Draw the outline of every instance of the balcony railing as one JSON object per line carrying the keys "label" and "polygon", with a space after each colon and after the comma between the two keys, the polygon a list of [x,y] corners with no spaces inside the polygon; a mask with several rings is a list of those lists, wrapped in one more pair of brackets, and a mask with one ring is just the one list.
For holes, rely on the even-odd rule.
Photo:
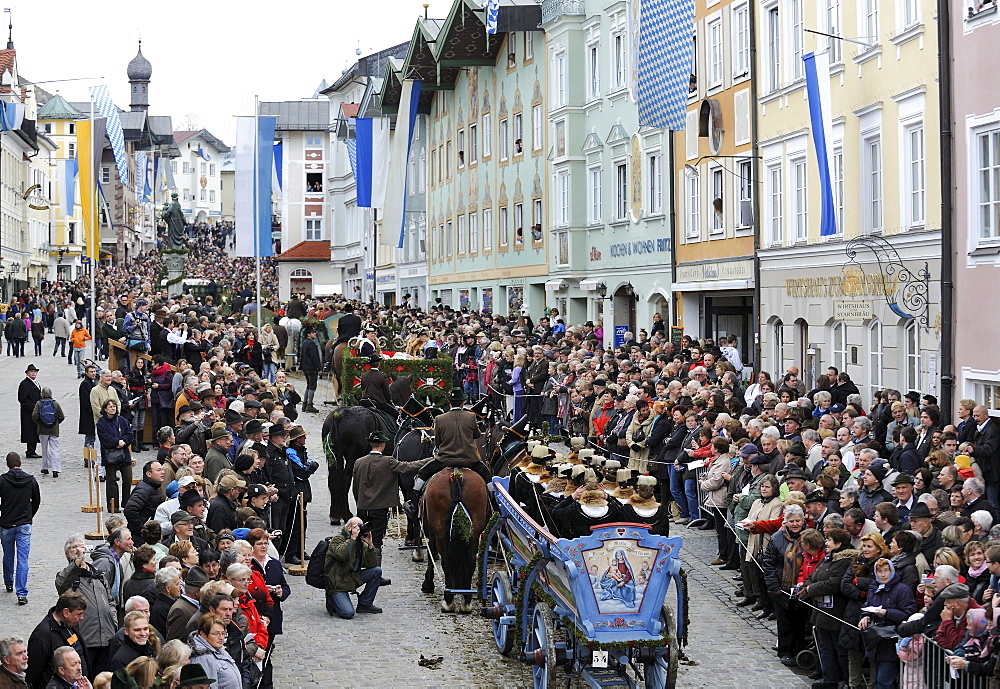
{"label": "balcony railing", "polygon": [[563,16],[583,16],[586,14],[585,9],[585,0],[544,0],[542,3],[542,17],[541,24],[545,25],[554,21]]}

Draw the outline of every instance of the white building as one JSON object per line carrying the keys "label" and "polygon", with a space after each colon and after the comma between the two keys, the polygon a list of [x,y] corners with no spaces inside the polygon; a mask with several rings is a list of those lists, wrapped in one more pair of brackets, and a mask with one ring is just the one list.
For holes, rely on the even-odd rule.
{"label": "white building", "polygon": [[222,179],[222,156],[230,151],[230,147],[205,129],[191,131],[174,131],[174,141],[180,152],[180,157],[171,161],[172,169],[178,190],[180,204],[186,220],[191,223],[214,223],[223,220]]}

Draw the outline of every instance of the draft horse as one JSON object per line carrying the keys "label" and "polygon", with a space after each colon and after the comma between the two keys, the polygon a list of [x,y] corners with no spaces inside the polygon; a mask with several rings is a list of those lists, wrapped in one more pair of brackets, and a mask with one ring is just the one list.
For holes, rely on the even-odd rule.
{"label": "draft horse", "polygon": [[434,560],[439,557],[445,578],[445,587],[441,606],[442,612],[460,612],[466,615],[472,611],[472,599],[477,593],[472,587],[480,538],[489,518],[491,510],[487,488],[482,478],[474,471],[448,467],[438,472],[428,481],[421,503],[422,522],[430,553],[422,589],[424,593],[434,593]]}
{"label": "draft horse", "polygon": [[386,418],[366,406],[336,407],[325,419],[322,430],[324,449],[328,465],[328,487],[331,496],[330,519],[332,525],[338,525],[352,517],[348,500],[355,461],[371,452],[368,437],[374,430],[381,430],[390,440],[384,453],[392,454],[396,427],[388,427]]}

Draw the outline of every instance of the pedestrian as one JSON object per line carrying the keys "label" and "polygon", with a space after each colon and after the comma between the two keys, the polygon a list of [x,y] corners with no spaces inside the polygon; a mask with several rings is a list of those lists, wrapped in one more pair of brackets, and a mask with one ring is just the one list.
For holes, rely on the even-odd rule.
{"label": "pedestrian", "polygon": [[75,364],[77,368],[77,374],[80,379],[84,376],[84,366],[82,362],[83,355],[86,346],[86,342],[92,339],[92,337],[88,330],[84,327],[82,321],[76,320],[69,338],[72,350],[73,358],[69,365]]}
{"label": "pedestrian", "polygon": [[41,387],[41,399],[36,403],[32,413],[32,417],[36,425],[42,448],[42,454],[41,473],[47,475],[51,470],[53,478],[57,478],[62,470],[59,434],[61,422],[65,421],[65,415],[59,403],[52,398],[52,390],[47,387]]}
{"label": "pedestrian", "polygon": [[40,315],[35,315],[32,319],[30,330],[31,337],[34,345],[34,356],[42,356],[42,342],[45,336],[45,327]]}
{"label": "pedestrian", "polygon": [[16,309],[12,309],[8,315],[6,324],[4,327],[4,335],[7,340],[7,352],[8,356],[12,355],[16,358],[22,356],[21,344],[22,346],[23,340],[27,335],[27,330],[22,319]]}
{"label": "pedestrian", "polygon": [[302,410],[306,412],[317,413],[320,411],[314,406],[314,398],[318,383],[318,375],[322,368],[322,361],[318,344],[316,340],[317,333],[314,329],[310,328],[305,330],[305,336],[302,343],[299,361],[299,366],[306,378],[306,388],[304,402]]}
{"label": "pedestrian", "polygon": [[25,458],[32,459],[40,458],[36,451],[39,441],[38,430],[32,415],[36,404],[41,397],[40,386],[36,380],[39,369],[32,362],[25,370],[26,377],[20,383],[18,389],[18,401],[20,405],[21,437],[21,442],[26,444],[26,451]]}
{"label": "pedestrian", "polygon": [[[84,448],[94,448],[96,439],[95,418],[91,404],[91,393],[97,384],[97,367],[92,363],[88,363],[85,368],[85,374],[79,386],[79,410],[78,433],[84,437]],[[88,460],[84,458],[84,467],[87,468]]]}
{"label": "pedestrian", "polygon": [[[102,406],[102,415],[96,424],[96,431],[101,445],[101,463],[106,469],[106,485],[107,509],[112,512],[121,512],[130,495],[132,474],[130,447],[132,436],[132,425],[119,414],[118,399],[107,399]],[[117,477],[121,473],[122,485],[119,493]]]}
{"label": "pedestrian", "polygon": [[70,323],[61,312],[55,318],[52,331],[55,336],[55,345],[53,351],[53,356],[67,357],[67,343],[71,334],[71,327]]}
{"label": "pedestrian", "polygon": [[35,478],[21,469],[21,457],[16,452],[10,452],[6,458],[7,472],[0,476],[0,541],[3,551],[3,577],[7,593],[15,592],[19,605],[27,605],[27,595],[28,563],[33,519],[40,506],[40,490]]}

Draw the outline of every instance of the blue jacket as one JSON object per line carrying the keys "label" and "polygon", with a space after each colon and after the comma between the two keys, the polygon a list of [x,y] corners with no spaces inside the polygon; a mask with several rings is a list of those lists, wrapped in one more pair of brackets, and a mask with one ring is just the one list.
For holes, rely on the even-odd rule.
{"label": "blue jacket", "polygon": [[[913,613],[918,610],[913,590],[901,581],[891,560],[889,564],[892,574],[888,582],[883,584],[875,578],[870,585],[867,598],[866,607],[883,607],[886,612],[883,617],[869,616],[874,624],[895,626],[904,621]],[[867,651],[868,656],[879,662],[890,662],[898,659],[893,640],[882,639],[874,651]]]}

